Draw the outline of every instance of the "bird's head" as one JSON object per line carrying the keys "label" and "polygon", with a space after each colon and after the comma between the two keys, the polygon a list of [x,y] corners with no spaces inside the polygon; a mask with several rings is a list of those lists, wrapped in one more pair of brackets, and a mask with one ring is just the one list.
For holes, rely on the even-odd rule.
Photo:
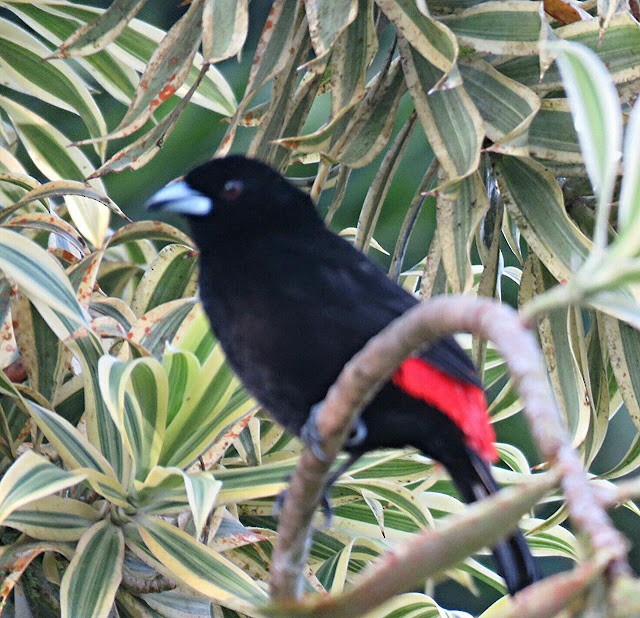
{"label": "bird's head", "polygon": [[156,193],[146,204],[149,210],[163,210],[179,213],[187,217],[197,241],[200,235],[208,237],[236,233],[257,232],[263,234],[273,227],[281,229],[285,226],[302,224],[306,221],[318,220],[315,209],[309,197],[288,181],[278,172],[263,162],[237,155],[214,159],[190,171],[183,179],[173,182]]}

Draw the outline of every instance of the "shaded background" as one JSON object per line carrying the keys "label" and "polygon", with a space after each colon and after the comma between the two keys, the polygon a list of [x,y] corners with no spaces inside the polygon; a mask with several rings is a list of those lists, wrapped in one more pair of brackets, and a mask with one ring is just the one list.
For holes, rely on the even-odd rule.
{"label": "shaded background", "polygon": [[[222,117],[208,110],[190,104],[163,148],[153,160],[140,170],[107,175],[104,181],[110,196],[132,219],[147,218],[142,205],[148,197],[167,182],[210,158],[219,144],[227,126]],[[417,124],[385,203],[375,233],[375,239],[388,251],[392,251],[406,210],[423,175],[432,158]],[[242,98],[254,51],[271,2],[267,0],[252,0],[250,6],[249,34],[241,59],[232,58],[216,65],[230,84],[238,100]],[[356,225],[361,206],[381,159],[382,154],[373,164],[352,173],[345,202],[334,218],[331,226],[337,230]],[[603,473],[619,461],[621,453],[626,452],[636,431],[624,409],[611,421],[604,447],[591,468],[593,473]],[[481,611],[499,595],[492,589],[478,582],[479,597],[474,597],[466,590],[452,581],[436,586],[435,599],[445,607],[461,608],[474,613]],[[416,225],[405,261],[405,268],[413,266],[426,255],[435,227],[435,202],[429,197],[425,202]],[[496,428],[499,440],[512,443],[523,451],[531,463],[539,461],[522,414],[497,423]],[[75,115],[25,96],[24,101],[33,109],[47,118],[72,140],[86,137],[81,123]],[[172,0],[148,2],[137,17],[167,30],[186,9]],[[640,552],[635,541],[639,538],[637,517],[627,510],[621,508],[612,513],[616,523],[635,543],[630,555],[636,572],[640,566]],[[103,112],[109,129],[115,128],[126,111],[124,106],[108,96],[97,95],[96,100]],[[303,133],[315,130],[327,118],[330,107],[330,94],[317,97]],[[243,152],[251,140],[254,129],[240,127],[232,152]],[[549,573],[568,567],[568,561],[557,559],[541,559],[543,572]],[[503,279],[503,299],[515,306],[517,288],[509,279]],[[400,107],[396,124],[396,132],[412,110],[410,98],[406,94]],[[316,166],[292,166],[291,173],[302,176],[312,176]],[[323,213],[327,208],[332,193],[328,189],[317,206]],[[370,256],[384,266],[388,265],[389,257],[373,250]],[[108,155],[115,153],[125,142],[116,140],[108,146]],[[518,265],[505,243],[503,250],[506,260]],[[254,101],[254,105],[269,97],[269,86]],[[160,111],[161,116],[167,113],[176,102],[169,101]],[[102,0],[83,4],[106,7],[111,2]],[[183,227],[179,218],[167,216],[166,220],[179,227]],[[94,150],[85,147],[84,152],[97,163]],[[547,517],[555,509],[551,508],[539,514]],[[136,136],[148,130],[151,125],[145,125]],[[0,11],[8,20],[13,18],[8,12]],[[34,167],[31,171],[37,178],[37,172]],[[114,218],[113,222],[116,226],[121,223]]]}

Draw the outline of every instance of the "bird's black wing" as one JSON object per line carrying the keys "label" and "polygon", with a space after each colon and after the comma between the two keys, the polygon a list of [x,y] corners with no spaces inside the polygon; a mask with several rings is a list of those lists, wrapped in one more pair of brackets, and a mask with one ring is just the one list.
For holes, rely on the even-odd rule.
{"label": "bird's black wing", "polygon": [[[392,321],[419,302],[414,296],[389,279],[380,268],[345,240],[327,230],[307,238],[289,234],[285,236],[277,243],[270,243],[270,247],[280,247],[314,285],[301,287],[294,282],[299,278],[294,276],[290,284],[286,280],[281,282],[289,295],[309,294],[308,289],[313,289],[314,298],[300,300],[321,303],[323,319],[334,324],[350,338],[361,340],[363,344]],[[442,371],[459,380],[480,386],[480,381],[474,364],[452,336],[447,336],[438,340],[417,355]]]}

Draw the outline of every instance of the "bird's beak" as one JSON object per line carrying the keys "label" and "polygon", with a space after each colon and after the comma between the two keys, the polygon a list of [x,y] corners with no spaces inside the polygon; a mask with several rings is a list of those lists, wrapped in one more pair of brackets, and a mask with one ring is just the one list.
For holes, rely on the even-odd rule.
{"label": "bird's beak", "polygon": [[189,215],[207,215],[213,210],[213,201],[203,194],[193,189],[184,181],[180,180],[172,183],[155,193],[145,204],[146,209],[151,210],[162,210]]}

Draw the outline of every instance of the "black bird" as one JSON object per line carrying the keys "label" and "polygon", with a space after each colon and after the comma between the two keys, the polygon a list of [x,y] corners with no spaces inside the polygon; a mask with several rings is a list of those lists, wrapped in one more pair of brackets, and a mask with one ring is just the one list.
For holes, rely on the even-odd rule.
{"label": "black bird", "polygon": [[[200,252],[200,296],[213,331],[223,347],[229,363],[251,394],[285,427],[297,435],[313,436],[308,419],[344,366],[370,338],[418,302],[352,245],[325,227],[310,198],[265,163],[240,156],[231,156],[207,162],[158,192],[148,206],[185,214]],[[473,363],[452,337],[444,337],[405,361],[361,415],[359,429],[345,447],[350,455],[348,466],[363,453],[377,448],[413,446],[445,466],[465,502],[475,502],[499,490],[488,465],[497,458],[494,433],[487,412],[484,392]],[[536,565],[521,532],[517,530],[493,548],[494,558],[511,594],[537,580]]]}

